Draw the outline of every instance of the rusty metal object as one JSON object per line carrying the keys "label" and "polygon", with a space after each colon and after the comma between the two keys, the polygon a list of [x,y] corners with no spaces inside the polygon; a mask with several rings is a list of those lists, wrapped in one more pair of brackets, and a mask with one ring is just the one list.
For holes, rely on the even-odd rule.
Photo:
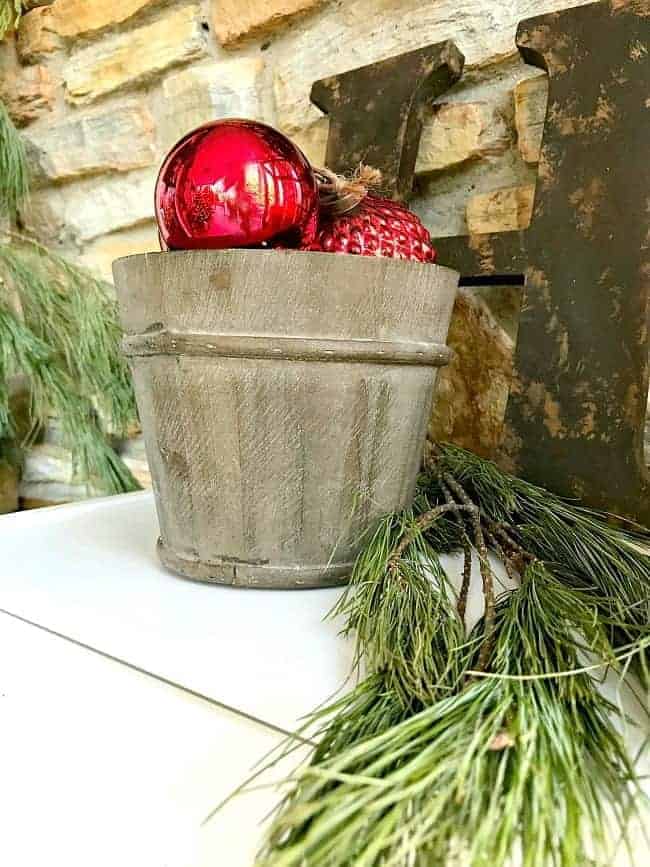
{"label": "rusty metal object", "polygon": [[520,474],[585,502],[650,523],[650,488],[643,455],[643,435],[648,387],[648,305],[650,297],[650,255],[648,242],[650,179],[648,98],[650,94],[650,22],[618,2],[599,4],[526,21],[519,28],[517,42],[524,60],[547,70],[549,77],[549,107],[541,154],[533,221],[526,239],[527,254],[526,279],[515,366],[516,380],[507,409],[503,460]]}
{"label": "rusty metal object", "polygon": [[[650,273],[648,206],[650,191],[650,161],[648,157],[648,100],[650,91],[649,0],[611,0],[525,20],[518,29],[517,44],[524,60],[549,72],[549,101],[532,224],[526,231],[437,239],[439,259],[462,273],[461,284],[523,282],[525,286],[515,363],[515,384],[508,403],[501,463],[510,470],[561,493],[650,524],[650,485],[642,451],[648,378],[648,318]],[[326,163],[336,171],[349,172],[361,159],[383,168],[390,193],[401,199],[410,193],[420,126],[408,123],[409,97],[415,90],[418,51],[316,83],[311,99],[332,116]],[[419,109],[434,91],[441,94],[458,75],[455,63],[447,63],[437,86],[417,95]]]}
{"label": "rusty metal object", "polygon": [[524,61],[548,71],[549,97],[532,222],[527,231],[438,240],[439,258],[463,272],[463,282],[472,282],[470,275],[524,275],[525,286],[515,363],[515,383],[508,403],[501,462],[506,468],[558,492],[650,524],[650,487],[642,449],[648,382],[648,314],[650,294],[650,257],[648,239],[650,180],[648,152],[648,98],[650,93],[649,2],[624,3],[612,0],[526,20],[519,25],[517,43]]}
{"label": "rusty metal object", "polygon": [[461,77],[464,59],[453,42],[445,41],[315,82],[311,91],[311,100],[331,118],[326,156],[326,167],[339,174],[351,174],[362,162],[380,170],[382,174],[381,191],[397,199],[406,199],[411,193],[413,176],[422,127],[424,106],[449,89]]}
{"label": "rusty metal object", "polygon": [[229,250],[136,255],[114,262],[114,275],[145,438],[161,530],[160,557],[166,566],[187,577],[214,583],[259,587],[313,587],[346,582],[359,547],[361,533],[378,516],[410,504],[421,459],[438,367],[447,362],[446,336],[459,275],[449,269],[394,260],[283,251]]}

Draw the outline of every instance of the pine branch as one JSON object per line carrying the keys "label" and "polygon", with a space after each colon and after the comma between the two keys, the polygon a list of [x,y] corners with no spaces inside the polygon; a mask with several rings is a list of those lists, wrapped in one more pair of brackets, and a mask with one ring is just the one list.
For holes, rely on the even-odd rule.
{"label": "pine branch", "polygon": [[10,436],[14,430],[6,384],[12,376],[20,372],[28,378],[31,391],[31,417],[35,426],[44,425],[52,412],[60,418],[65,442],[72,452],[76,463],[78,476],[99,485],[109,494],[138,489],[137,483],[127,468],[109,446],[92,402],[79,389],[79,384],[71,375],[65,364],[42,339],[35,335],[11,309],[0,302],[0,423],[4,423],[2,434]]}
{"label": "pine branch", "polygon": [[460,504],[457,509],[465,507],[470,509],[469,518],[472,526],[475,545],[479,561],[479,566],[482,580],[485,609],[484,617],[485,625],[485,639],[481,647],[477,667],[481,671],[486,669],[491,651],[492,635],[494,629],[495,607],[494,581],[489,561],[487,548],[480,518],[480,511],[470,498],[460,483],[449,473],[444,473],[440,476],[444,483],[443,492],[447,500],[449,496],[449,489],[456,497]]}
{"label": "pine branch", "polygon": [[9,31],[17,28],[22,12],[22,4],[21,0],[0,0],[0,41],[6,36]]}
{"label": "pine branch", "polygon": [[[109,444],[109,437],[126,435],[137,417],[129,370],[119,347],[121,336],[112,288],[81,268],[76,267],[32,239],[10,232],[11,241],[0,245],[0,437],[13,441],[17,435],[9,398],[9,382],[12,375],[23,374],[27,378],[31,391],[32,435],[47,424],[50,413],[59,416],[66,445],[72,452],[78,476],[110,493],[134,490],[140,486]],[[0,212],[15,220],[19,205],[28,196],[28,177],[23,143],[0,102]],[[8,8],[6,3],[0,9],[0,31]]]}
{"label": "pine branch", "polygon": [[[347,617],[346,630],[357,633],[357,668],[364,666],[368,677],[346,696],[317,714],[320,742],[308,763],[298,770],[270,828],[257,867],[428,867],[433,864],[463,863],[471,867],[493,867],[519,859],[524,867],[609,867],[616,843],[646,807],[635,769],[616,725],[619,710],[602,695],[592,669],[612,666],[624,676],[631,660],[644,659],[650,645],[650,626],[628,608],[630,595],[647,604],[645,532],[611,528],[604,517],[566,503],[542,490],[506,476],[493,465],[457,448],[441,447],[431,471],[424,475],[414,511],[386,517],[368,540],[336,612]],[[486,613],[468,638],[450,600],[438,553],[466,548],[468,534],[478,546],[490,546],[521,585],[492,604],[486,593]],[[595,544],[598,553],[582,567],[578,553]],[[628,642],[618,641],[621,622],[611,618],[625,612]],[[465,613],[462,588],[458,607]],[[594,575],[597,562],[605,574]]]}
{"label": "pine branch", "polygon": [[121,335],[115,301],[111,296],[111,287],[31,240],[14,235],[20,242],[0,246],[0,264],[17,296],[27,327],[63,359],[70,374],[79,384],[80,391],[93,398],[107,433],[124,437],[136,417],[135,401],[128,367],[120,348]]}
{"label": "pine branch", "polygon": [[[494,641],[488,678],[475,680],[383,731],[324,750],[297,773],[294,788],[274,820],[258,864],[262,867],[392,867],[455,863],[455,859],[471,867],[503,865],[520,851],[524,867],[579,867],[591,848],[592,865],[610,865],[614,841],[640,813],[641,794],[622,739],[613,722],[618,710],[601,695],[590,675],[580,673],[565,679],[548,678],[547,673],[578,668],[585,647],[609,658],[614,654],[588,595],[564,587],[539,564],[528,567],[521,587],[500,600],[495,613]],[[347,714],[360,721],[352,702]],[[531,680],[519,681],[519,675],[533,676]]]}
{"label": "pine branch", "polygon": [[[472,564],[472,548],[470,538],[465,531],[462,539],[463,563],[462,582],[458,597],[457,606],[458,615],[464,628],[467,604],[471,582]],[[442,477],[438,477],[438,481],[446,502],[449,506],[455,503],[452,493]],[[453,514],[456,519],[458,524],[462,524],[462,514],[459,509],[454,509]]]}
{"label": "pine branch", "polygon": [[[345,633],[355,632],[357,642],[356,660],[362,660],[367,671],[381,675],[385,689],[393,693],[404,708],[412,708],[431,701],[452,688],[463,678],[463,670],[456,664],[459,659],[458,649],[464,638],[462,625],[456,613],[445,573],[437,556],[424,542],[421,528],[410,512],[381,522],[365,551],[358,559],[350,583],[332,614],[346,617]],[[405,540],[409,543],[400,547]]]}
{"label": "pine branch", "polygon": [[[462,483],[479,506],[487,524],[512,550],[544,561],[552,572],[570,586],[589,590],[593,593],[601,617],[609,626],[613,646],[624,645],[650,635],[650,530],[633,526],[617,526],[598,513],[565,500],[537,486],[502,472],[492,463],[456,446],[446,444],[439,446],[436,473],[443,467]],[[422,478],[428,497],[435,502],[443,499],[435,476],[431,473]],[[648,686],[646,653],[636,659],[636,669]]]}
{"label": "pine branch", "polygon": [[[8,216],[11,221],[15,220],[18,207],[28,196],[28,172],[24,145],[21,138],[10,119],[5,107],[0,101],[0,216]],[[0,38],[1,40],[11,20],[12,4],[11,0],[0,0]],[[16,13],[20,12],[20,0],[16,0]]]}

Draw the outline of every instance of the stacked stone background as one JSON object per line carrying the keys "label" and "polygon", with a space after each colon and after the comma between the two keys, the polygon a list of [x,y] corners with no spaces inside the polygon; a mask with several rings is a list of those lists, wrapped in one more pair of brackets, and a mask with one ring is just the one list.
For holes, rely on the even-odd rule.
{"label": "stacked stone background", "polygon": [[[23,132],[33,172],[33,195],[21,219],[37,236],[110,280],[113,258],[158,248],[152,201],[156,170],[168,148],[186,131],[213,118],[229,116],[261,119],[288,133],[317,165],[323,163],[328,121],[309,101],[310,84],[317,79],[451,37],[467,58],[463,79],[428,110],[416,167],[416,192],[412,204],[435,236],[525,228],[530,220],[547,93],[545,75],[521,62],[513,43],[518,20],[580,3],[571,0],[367,0],[24,0],[25,12],[16,35],[0,45],[0,95]],[[443,375],[431,432],[485,452],[496,442],[506,402],[518,308],[517,293],[469,291],[460,294],[450,337],[458,358]],[[25,506],[85,497],[91,490],[74,482],[70,455],[61,447],[55,427],[28,456],[19,491]],[[149,480],[140,439],[123,444],[124,455],[145,485]],[[0,480],[0,495],[14,483]]]}

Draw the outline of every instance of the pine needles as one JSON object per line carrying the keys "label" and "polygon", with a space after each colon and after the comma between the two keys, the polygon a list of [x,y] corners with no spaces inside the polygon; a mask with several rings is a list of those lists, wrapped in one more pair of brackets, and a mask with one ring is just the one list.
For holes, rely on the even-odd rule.
{"label": "pine needles", "polygon": [[[585,597],[563,589],[542,567],[529,567],[520,588],[498,602],[491,664],[493,675],[484,679],[468,679],[464,687],[379,733],[318,756],[298,773],[294,790],[275,820],[258,864],[270,867],[353,867],[462,864],[474,867],[499,867],[518,854],[524,867],[611,865],[612,843],[638,812],[641,797],[622,738],[611,721],[618,710],[602,697],[588,673],[560,679],[546,675],[578,667],[584,643],[606,651],[607,637],[595,626],[593,607]],[[563,612],[546,620],[543,611]]]}
{"label": "pine needles", "polygon": [[[470,867],[500,867],[515,860],[525,867],[573,867],[611,865],[614,847],[645,806],[633,765],[616,724],[620,710],[603,696],[593,675],[593,660],[626,672],[617,657],[613,612],[627,616],[648,604],[648,585],[641,587],[648,555],[632,547],[645,533],[615,529],[597,515],[561,501],[542,490],[505,476],[493,465],[457,448],[439,447],[425,475],[415,512],[387,517],[372,534],[358,560],[351,583],[336,610],[347,617],[346,629],[357,633],[357,667],[365,666],[366,676],[353,691],[313,717],[320,727],[312,759],[298,770],[270,828],[257,867],[429,867],[458,864]],[[500,597],[468,636],[454,600],[437,555],[443,550],[465,550],[482,539],[520,580],[517,589]],[[639,617],[624,650],[628,659],[645,651],[650,643],[650,626]],[[582,567],[579,552],[594,545],[598,551]],[[489,601],[491,575],[483,574],[483,588]]]}
{"label": "pine needles", "polygon": [[9,31],[15,29],[18,25],[22,11],[22,4],[21,0],[0,0],[0,40],[2,40]]}
{"label": "pine needles", "polygon": [[[28,175],[24,145],[22,140],[15,130],[4,105],[0,101],[0,217],[5,216],[14,221],[20,201],[25,200],[28,194]],[[0,7],[0,40],[3,34],[3,26],[8,7],[6,0],[0,0],[5,5]],[[16,2],[20,11],[20,0]]]}
{"label": "pine needles", "polygon": [[[15,440],[18,432],[9,386],[13,377],[22,376],[29,386],[31,402],[31,430],[26,440],[15,444],[24,448],[54,414],[59,418],[66,446],[72,451],[77,475],[108,494],[138,489],[138,483],[110,446],[110,436],[125,436],[137,417],[129,370],[119,348],[120,334],[116,307],[110,287],[33,240],[11,231],[6,241],[0,244],[0,439]],[[18,207],[27,194],[27,173],[21,140],[0,103],[0,208],[13,221]]]}
{"label": "pine needles", "polygon": [[396,696],[402,706],[408,709],[430,702],[456,686],[461,675],[455,664],[457,647],[464,641],[463,628],[457,615],[446,577],[437,556],[417,533],[406,555],[391,563],[395,547],[402,538],[414,530],[414,519],[411,512],[382,521],[364,552],[359,557],[349,585],[334,613],[345,615],[347,633],[354,632],[357,640],[357,657],[372,671],[381,672],[385,687]]}
{"label": "pine needles", "polygon": [[[594,591],[600,615],[609,626],[613,645],[624,645],[646,635],[650,621],[650,530],[633,526],[622,526],[593,511],[566,501],[535,485],[500,472],[495,465],[455,446],[445,445],[438,448],[434,472],[426,473],[422,486],[433,500],[441,497],[437,473],[450,472],[464,485],[481,510],[487,527],[498,534],[507,527],[513,540],[536,557],[548,563],[553,572],[567,585]],[[637,672],[641,674],[647,687],[650,683],[646,654],[639,654],[636,659]]]}
{"label": "pine needles", "polygon": [[135,417],[135,405],[127,364],[119,348],[120,333],[115,302],[110,296],[110,287],[32,241],[22,238],[22,243],[0,246],[0,266],[17,298],[26,327],[60,359],[81,393],[94,397],[100,417],[105,418],[111,432],[123,436]]}
{"label": "pine needles", "polygon": [[[61,360],[43,340],[36,336],[8,307],[0,305],[0,382],[3,386],[11,377],[19,372],[26,376],[30,386],[31,402],[31,417],[35,426],[45,424],[50,414],[55,414],[60,418],[66,443],[72,450],[77,462],[77,471],[81,477],[93,481],[109,493],[137,489],[137,483],[108,444],[97,413],[91,401],[79,389],[79,385]],[[0,437],[11,438],[15,430],[7,386],[0,388]]]}

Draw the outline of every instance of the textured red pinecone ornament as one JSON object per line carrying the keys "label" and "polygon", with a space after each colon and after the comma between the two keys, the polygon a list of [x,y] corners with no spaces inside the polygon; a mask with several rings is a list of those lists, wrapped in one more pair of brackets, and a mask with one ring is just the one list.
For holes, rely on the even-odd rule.
{"label": "textured red pinecone ornament", "polygon": [[368,193],[368,187],[378,183],[380,176],[377,170],[362,166],[356,177],[351,180],[344,179],[326,170],[317,169],[316,174],[319,181],[320,201],[320,212],[319,229],[315,239],[306,249],[313,251],[384,257],[418,261],[422,263],[434,263],[436,256],[429,233],[417,216],[401,203]]}

